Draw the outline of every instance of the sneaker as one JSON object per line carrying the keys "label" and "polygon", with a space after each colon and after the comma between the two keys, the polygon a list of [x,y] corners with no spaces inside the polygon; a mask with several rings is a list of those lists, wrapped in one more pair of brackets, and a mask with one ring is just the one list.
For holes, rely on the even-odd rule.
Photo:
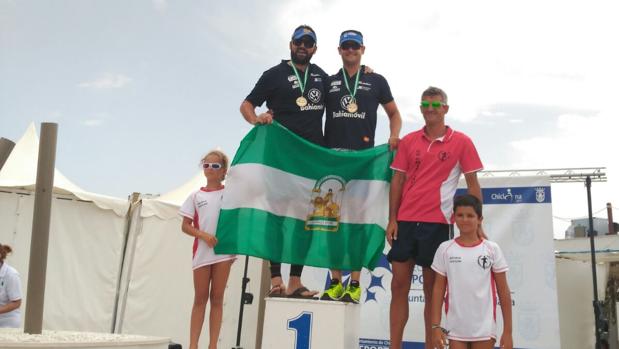
{"label": "sneaker", "polygon": [[340,301],[344,302],[348,302],[356,304],[358,304],[360,300],[361,292],[361,288],[358,286],[353,286],[349,284],[346,289],[344,293],[340,299]]}
{"label": "sneaker", "polygon": [[331,283],[330,287],[323,294],[320,298],[322,300],[326,300],[335,301],[340,300],[340,299],[344,293],[344,289],[340,281],[339,283]]}

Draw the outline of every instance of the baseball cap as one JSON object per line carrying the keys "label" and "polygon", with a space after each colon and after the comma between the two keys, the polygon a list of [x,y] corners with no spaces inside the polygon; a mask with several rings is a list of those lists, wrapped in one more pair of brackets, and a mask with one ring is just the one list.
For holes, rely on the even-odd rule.
{"label": "baseball cap", "polygon": [[303,25],[301,26],[300,26],[294,31],[292,36],[292,40],[296,40],[300,39],[305,36],[309,36],[311,38],[316,42],[317,42],[317,38],[315,33],[311,27]]}
{"label": "baseball cap", "polygon": [[340,46],[343,42],[348,41],[353,41],[358,43],[363,46],[363,36],[361,32],[354,30],[347,30],[343,32],[342,32],[340,36],[340,42],[339,40]]}

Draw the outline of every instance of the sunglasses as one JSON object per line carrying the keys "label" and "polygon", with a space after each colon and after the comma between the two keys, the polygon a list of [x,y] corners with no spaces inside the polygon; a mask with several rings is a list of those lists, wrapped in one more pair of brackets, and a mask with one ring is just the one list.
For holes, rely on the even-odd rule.
{"label": "sunglasses", "polygon": [[299,39],[293,40],[293,44],[298,47],[304,46],[305,48],[309,49],[314,47],[315,45],[315,41],[311,39],[307,38],[303,38]]}
{"label": "sunglasses", "polygon": [[439,101],[428,102],[430,101],[422,101],[421,103],[421,107],[425,109],[425,108],[429,108],[431,106],[436,109],[437,108],[439,108],[447,104],[444,103]]}
{"label": "sunglasses", "polygon": [[211,168],[215,170],[221,169],[222,165],[221,163],[212,163],[204,162],[202,166],[204,169],[208,169]]}
{"label": "sunglasses", "polygon": [[347,50],[352,48],[354,50],[358,50],[362,47],[361,46],[358,42],[354,41],[346,41],[340,44],[340,48],[343,50]]}

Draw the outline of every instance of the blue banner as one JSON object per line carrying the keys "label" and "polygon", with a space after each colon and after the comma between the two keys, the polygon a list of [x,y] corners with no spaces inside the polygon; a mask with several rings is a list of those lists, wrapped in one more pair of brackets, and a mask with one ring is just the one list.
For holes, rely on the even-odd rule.
{"label": "blue banner", "polygon": [[[483,203],[484,205],[493,204],[540,204],[551,203],[551,191],[550,186],[538,186],[536,187],[508,187],[486,188],[482,188]],[[467,188],[457,189],[456,195],[461,195],[467,192]]]}

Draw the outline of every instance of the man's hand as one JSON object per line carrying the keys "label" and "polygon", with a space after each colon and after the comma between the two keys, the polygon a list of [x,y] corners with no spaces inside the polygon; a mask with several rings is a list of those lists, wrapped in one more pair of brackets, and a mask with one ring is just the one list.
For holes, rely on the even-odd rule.
{"label": "man's hand", "polygon": [[513,349],[513,341],[512,336],[504,333],[501,337],[500,342],[500,348],[509,349]]}
{"label": "man's hand", "polygon": [[433,348],[444,349],[446,344],[447,344],[446,335],[440,327],[432,329],[432,340]]}
{"label": "man's hand", "polygon": [[259,115],[258,115],[254,123],[254,125],[261,124],[271,124],[273,121],[273,116],[271,111],[263,113]]}
{"label": "man's hand", "polygon": [[390,220],[388,224],[387,228],[385,232],[386,236],[386,238],[390,246],[392,246],[393,240],[397,240],[398,230],[397,220]]}
{"label": "man's hand", "polygon": [[389,137],[388,142],[389,146],[389,150],[392,151],[397,149],[400,139],[397,137]]}

